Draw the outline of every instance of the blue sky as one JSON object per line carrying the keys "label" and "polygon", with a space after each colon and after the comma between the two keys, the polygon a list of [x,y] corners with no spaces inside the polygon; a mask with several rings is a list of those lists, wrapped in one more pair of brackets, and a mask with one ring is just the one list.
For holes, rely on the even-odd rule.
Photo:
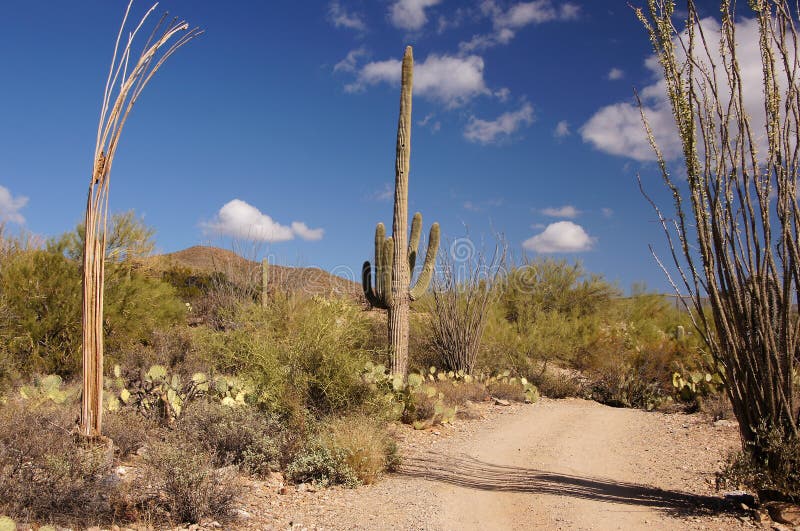
{"label": "blue sky", "polygon": [[[678,155],[670,138],[669,111],[659,94],[649,41],[626,1],[374,0],[227,2],[172,0],[158,5],[204,29],[206,33],[173,56],[143,93],[126,126],[111,177],[111,211],[134,210],[157,230],[157,247],[165,253],[202,243],[230,246],[230,236],[245,233],[265,241],[261,248],[283,264],[317,266],[341,272],[371,258],[374,227],[379,220],[390,226],[400,62],[405,44],[414,45],[416,72],[409,207],[422,212],[425,224],[440,221],[445,239],[487,236],[493,228],[504,234],[513,252],[581,260],[589,271],[600,273],[626,290],[637,280],[665,292],[669,287],[647,249],[650,242],[663,251],[663,238],[652,211],[636,186],[637,171],[657,200],[668,202],[631,104],[634,86],[641,90],[671,157]],[[0,214],[12,229],[53,236],[74,227],[83,213],[103,87],[117,28],[126,4],[124,0],[49,1],[15,0],[5,3],[0,25],[0,63],[5,68],[0,89]],[[137,19],[152,4],[136,0],[133,17]]]}

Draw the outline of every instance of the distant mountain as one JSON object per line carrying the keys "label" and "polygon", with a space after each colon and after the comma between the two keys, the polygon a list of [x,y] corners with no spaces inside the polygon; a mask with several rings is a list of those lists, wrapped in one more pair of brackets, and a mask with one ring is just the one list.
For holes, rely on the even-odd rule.
{"label": "distant mountain", "polygon": [[[220,272],[235,282],[250,282],[260,285],[261,273],[261,263],[249,260],[229,250],[208,246],[194,246],[180,251],[152,257],[150,266],[161,269],[177,266],[187,268],[197,272],[207,273]],[[286,292],[298,295],[319,296],[344,296],[359,300],[363,298],[362,290],[359,283],[329,273],[319,268],[291,267],[270,264],[269,271],[268,289],[272,292]]]}

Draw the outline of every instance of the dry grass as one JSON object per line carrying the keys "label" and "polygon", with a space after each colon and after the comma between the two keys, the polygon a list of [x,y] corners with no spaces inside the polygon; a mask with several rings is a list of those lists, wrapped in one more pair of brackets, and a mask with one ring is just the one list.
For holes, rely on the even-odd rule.
{"label": "dry grass", "polygon": [[512,383],[500,380],[496,380],[488,383],[487,390],[492,397],[500,399],[509,400],[517,402],[525,402],[526,398],[523,386],[516,382]]}
{"label": "dry grass", "polygon": [[366,484],[373,484],[385,470],[394,468],[397,463],[396,446],[393,440],[382,425],[377,421],[364,415],[355,415],[337,419],[326,425],[322,440],[329,449],[342,453],[344,463],[350,468],[361,483]]}
{"label": "dry grass", "polygon": [[65,408],[33,407],[27,402],[12,401],[0,407],[0,514],[5,513],[19,520],[36,519],[69,525],[75,522],[108,522],[114,517],[108,500],[116,491],[115,483],[109,481],[112,464],[105,449],[82,441],[74,430],[74,419]]}

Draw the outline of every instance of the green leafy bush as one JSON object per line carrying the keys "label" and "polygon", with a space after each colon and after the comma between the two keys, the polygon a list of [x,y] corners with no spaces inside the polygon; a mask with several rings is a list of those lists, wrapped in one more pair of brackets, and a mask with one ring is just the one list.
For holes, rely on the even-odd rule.
{"label": "green leafy bush", "polygon": [[[76,250],[81,235],[72,232],[42,246],[7,245],[7,251],[0,254],[0,327],[0,343],[13,364],[13,369],[25,378],[37,373],[68,377],[80,373],[81,317],[82,294],[80,253]],[[169,285],[152,276],[132,260],[141,254],[133,249],[147,248],[147,242],[124,240],[153,233],[123,229],[112,223],[111,231],[121,238],[113,241],[113,256],[107,264],[104,318],[104,328],[107,359],[112,362],[118,358],[120,351],[148,341],[154,330],[177,323],[185,317],[186,308]],[[130,223],[127,217],[115,217],[117,223]]]}

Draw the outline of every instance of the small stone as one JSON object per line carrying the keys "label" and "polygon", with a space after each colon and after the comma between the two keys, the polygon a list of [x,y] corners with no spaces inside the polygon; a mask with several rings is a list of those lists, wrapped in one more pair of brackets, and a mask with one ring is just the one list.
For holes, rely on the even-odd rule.
{"label": "small stone", "polygon": [[281,485],[278,489],[278,493],[281,495],[285,495],[286,494],[288,490],[286,486],[285,485]]}
{"label": "small stone", "polygon": [[235,512],[236,517],[240,519],[248,519],[252,517],[250,513],[243,509],[237,509]]}
{"label": "small stone", "polygon": [[730,427],[734,425],[731,421],[724,419],[719,419],[713,423],[714,427]]}
{"label": "small stone", "polygon": [[506,406],[510,406],[510,402],[507,400],[496,398],[494,398],[494,403],[495,405]]}

